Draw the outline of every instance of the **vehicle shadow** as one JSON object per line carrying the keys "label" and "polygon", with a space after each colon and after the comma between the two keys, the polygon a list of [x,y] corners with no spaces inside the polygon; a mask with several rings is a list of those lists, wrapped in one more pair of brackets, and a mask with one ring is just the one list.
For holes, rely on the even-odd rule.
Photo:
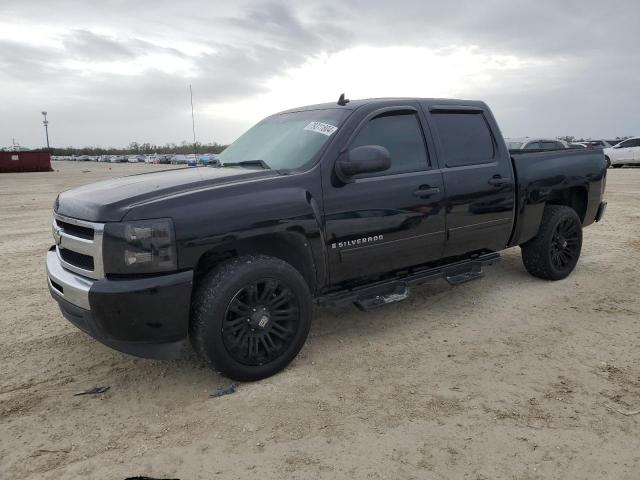
{"label": "vehicle shadow", "polygon": [[[413,324],[421,323],[434,331],[447,325],[455,315],[455,309],[471,301],[481,305],[490,300],[504,282],[511,284],[536,280],[526,274],[520,263],[519,253],[515,251],[495,266],[487,268],[487,275],[482,279],[453,287],[442,280],[435,281],[412,287],[410,297],[404,301],[387,305],[369,312],[363,312],[352,306],[340,308],[314,308],[314,318],[307,342],[293,364],[303,366],[311,362],[321,362],[327,348],[339,350],[344,343],[360,345],[364,341],[376,341],[392,332],[410,331]],[[72,375],[78,380],[83,379],[85,384],[107,383],[143,395],[143,390],[154,391],[169,389],[173,391],[197,391],[199,396],[211,394],[233,382],[210,368],[189,345],[181,358],[174,360],[155,360],[138,358],[114,351],[78,331],[73,351],[60,352],[62,356],[72,356],[74,365],[84,365],[83,369],[74,369]]]}

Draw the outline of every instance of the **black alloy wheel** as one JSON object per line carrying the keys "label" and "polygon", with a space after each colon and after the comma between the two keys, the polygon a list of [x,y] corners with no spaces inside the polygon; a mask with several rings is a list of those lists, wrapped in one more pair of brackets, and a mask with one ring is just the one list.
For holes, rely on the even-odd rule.
{"label": "black alloy wheel", "polygon": [[312,298],[308,284],[300,272],[290,264],[278,258],[259,254],[249,254],[227,260],[217,265],[199,280],[193,297],[189,330],[190,339],[196,351],[214,368],[226,376],[238,381],[254,381],[273,375],[286,367],[296,356],[306,341],[312,318]]}
{"label": "black alloy wheel", "polygon": [[570,266],[579,255],[580,251],[581,243],[580,225],[575,222],[573,218],[567,217],[558,223],[553,234],[550,252],[551,257],[551,261],[556,269],[563,270]]}
{"label": "black alloy wheel", "polygon": [[233,297],[226,310],[222,326],[223,340],[226,349],[233,358],[240,363],[251,366],[262,365],[280,357],[291,344],[300,325],[298,320],[299,312],[298,302],[290,289],[282,281],[272,278],[264,278],[253,282],[239,290]]}
{"label": "black alloy wheel", "polygon": [[560,280],[567,277],[574,269],[580,256],[582,244],[582,223],[580,217],[573,208],[563,205],[547,205],[544,210],[542,218],[537,235],[532,239],[521,245],[522,257],[525,268],[531,275],[548,280]]}

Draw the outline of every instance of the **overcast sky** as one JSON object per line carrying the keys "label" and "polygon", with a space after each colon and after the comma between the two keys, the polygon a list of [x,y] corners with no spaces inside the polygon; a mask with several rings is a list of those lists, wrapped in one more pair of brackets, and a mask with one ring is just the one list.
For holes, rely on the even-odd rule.
{"label": "overcast sky", "polygon": [[486,100],[492,108],[506,136],[544,136],[571,135],[597,138],[640,134],[640,2],[632,0],[618,2],[485,0],[464,2],[419,0],[405,1],[348,0],[312,2],[109,0],[0,0],[0,146],[10,146],[13,136],[22,146],[35,147],[45,144],[41,110],[48,112],[52,146],[125,146],[131,141],[161,143],[190,140],[191,128],[188,85],[193,84],[198,141],[228,143],[263,116],[293,106],[336,100],[342,91],[350,98],[393,96],[451,97]]}

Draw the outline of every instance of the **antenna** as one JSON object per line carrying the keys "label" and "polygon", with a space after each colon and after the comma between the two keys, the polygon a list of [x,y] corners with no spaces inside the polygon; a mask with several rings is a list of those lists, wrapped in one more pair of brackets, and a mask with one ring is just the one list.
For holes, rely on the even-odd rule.
{"label": "antenna", "polygon": [[192,125],[193,139],[194,151],[194,155],[198,156],[197,155],[197,146],[196,142],[195,123],[194,114],[193,99],[192,86],[193,85],[189,84],[190,98],[191,107]]}
{"label": "antenna", "polygon": [[345,106],[346,104],[350,102],[350,100],[345,98],[345,94],[343,92],[340,96],[338,101],[337,104],[341,106]]}

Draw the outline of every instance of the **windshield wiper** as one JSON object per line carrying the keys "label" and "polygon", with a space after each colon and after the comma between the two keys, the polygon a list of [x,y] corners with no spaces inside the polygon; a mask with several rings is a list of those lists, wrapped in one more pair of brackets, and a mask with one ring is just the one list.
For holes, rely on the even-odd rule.
{"label": "windshield wiper", "polygon": [[248,160],[232,163],[223,163],[222,166],[225,167],[233,166],[246,167],[251,167],[255,166],[260,167],[263,169],[271,169],[265,161],[261,160]]}

